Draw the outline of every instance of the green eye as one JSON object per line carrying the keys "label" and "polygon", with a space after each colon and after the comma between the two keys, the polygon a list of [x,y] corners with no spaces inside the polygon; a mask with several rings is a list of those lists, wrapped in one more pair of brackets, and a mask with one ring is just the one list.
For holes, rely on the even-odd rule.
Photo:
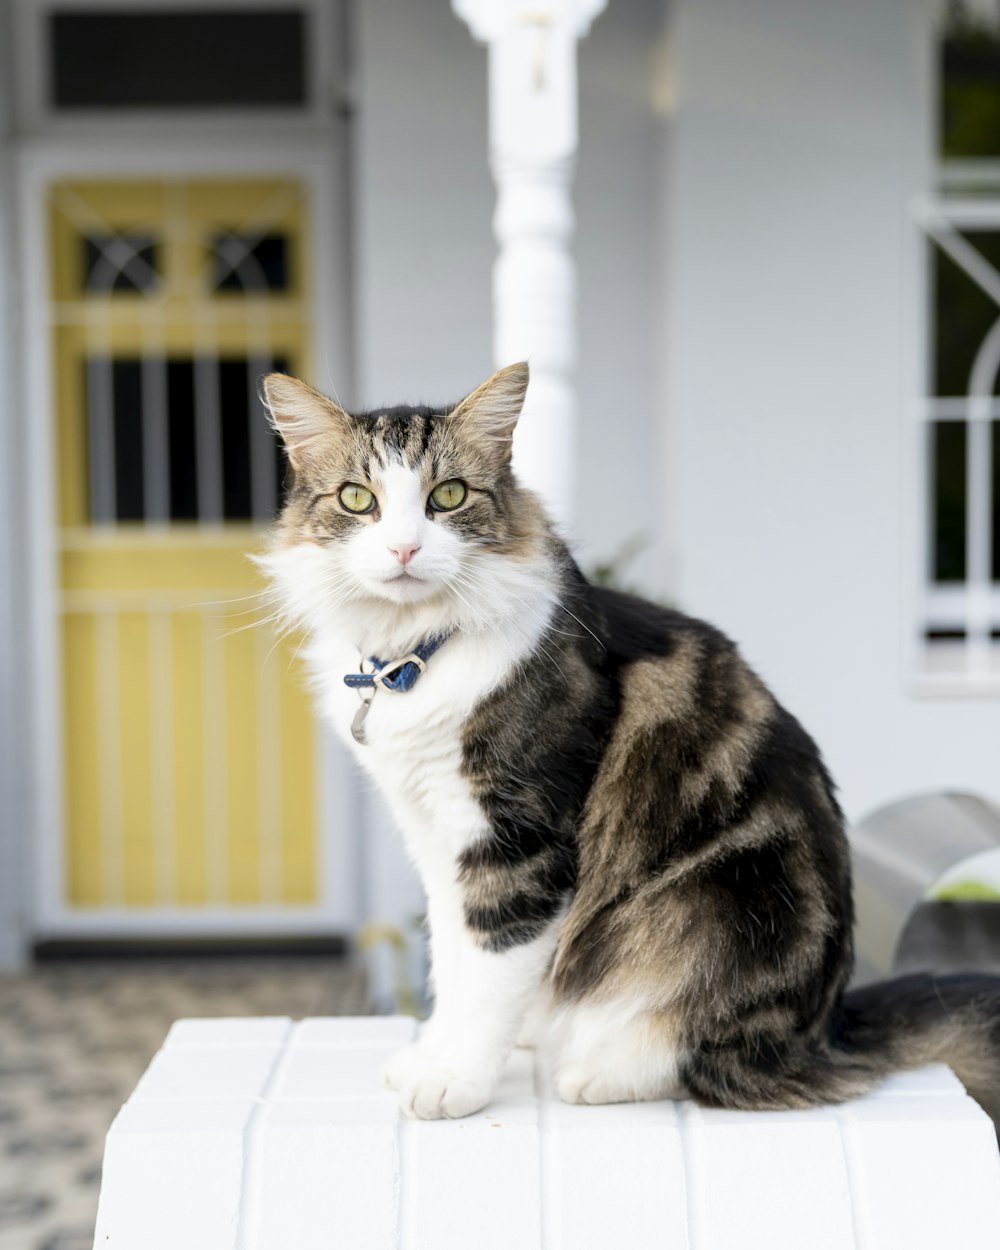
{"label": "green eye", "polygon": [[361,485],[354,483],[348,483],[339,491],[339,499],[344,508],[350,512],[360,514],[370,512],[375,507],[375,498],[371,490]]}
{"label": "green eye", "polygon": [[452,511],[463,503],[467,495],[467,486],[457,478],[438,484],[430,494],[430,504],[433,509],[440,511]]}

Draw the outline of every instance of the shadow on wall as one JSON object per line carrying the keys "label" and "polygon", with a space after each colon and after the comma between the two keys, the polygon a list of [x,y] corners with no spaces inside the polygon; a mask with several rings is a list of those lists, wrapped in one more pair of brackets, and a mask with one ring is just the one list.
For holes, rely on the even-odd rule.
{"label": "shadow on wall", "polygon": [[855,886],[857,966],[854,981],[858,984],[906,971],[1000,971],[1000,806],[972,795],[941,794],[910,797],[882,807],[850,830]]}

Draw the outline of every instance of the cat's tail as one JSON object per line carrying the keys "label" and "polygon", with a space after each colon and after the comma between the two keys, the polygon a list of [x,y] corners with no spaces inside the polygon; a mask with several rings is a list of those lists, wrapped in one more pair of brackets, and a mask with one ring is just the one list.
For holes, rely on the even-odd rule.
{"label": "cat's tail", "polygon": [[843,1102],[863,1095],[889,1074],[937,1062],[947,1064],[993,1121],[1000,1139],[1000,976],[970,974],[946,975],[916,974],[870,985],[845,993],[835,1013],[832,1031],[820,1039],[803,1037],[799,1046],[769,1040],[764,1034],[740,1034],[731,1045],[703,1046],[688,1054],[680,1074],[687,1094],[705,1105],[755,1110],[792,1108]]}
{"label": "cat's tail", "polygon": [[1000,977],[977,974],[942,975],[914,974],[852,990],[844,996],[835,1042],[836,1061],[877,1078],[893,1072],[939,1061],[951,1067],[971,1095],[992,1118],[1000,1136]]}

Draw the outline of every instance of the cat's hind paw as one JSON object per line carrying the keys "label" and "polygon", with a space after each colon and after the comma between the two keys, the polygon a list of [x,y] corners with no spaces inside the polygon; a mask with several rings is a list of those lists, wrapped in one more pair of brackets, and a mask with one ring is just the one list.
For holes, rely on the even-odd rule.
{"label": "cat's hind paw", "polygon": [[444,1065],[427,1065],[420,1072],[400,1086],[400,1107],[407,1116],[423,1120],[461,1118],[482,1109],[489,1101],[493,1092],[493,1084]]}
{"label": "cat's hind paw", "polygon": [[602,1104],[629,1100],[628,1092],[615,1086],[602,1074],[582,1065],[572,1064],[562,1068],[556,1073],[555,1082],[556,1092],[561,1100],[568,1103],[585,1105]]}

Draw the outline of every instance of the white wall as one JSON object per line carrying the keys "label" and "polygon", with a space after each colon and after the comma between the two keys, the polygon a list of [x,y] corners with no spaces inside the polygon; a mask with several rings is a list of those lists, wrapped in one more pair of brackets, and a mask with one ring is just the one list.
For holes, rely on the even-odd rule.
{"label": "white wall", "polygon": [[[487,158],[487,54],[443,0],[367,0],[356,6],[357,125],[354,162],[358,402],[444,401],[472,388],[492,370],[492,266],[496,251],[491,225],[495,197]],[[606,557],[635,533],[655,541],[658,524],[656,459],[647,455],[658,425],[651,407],[657,273],[651,259],[659,207],[656,192],[660,129],[649,103],[651,46],[664,21],[659,0],[614,0],[580,46],[580,156],[574,196],[579,300],[579,445],[566,451],[576,458],[579,479],[574,537],[585,565]],[[631,496],[624,505],[608,506],[609,464],[623,457],[630,458]]]}
{"label": "white wall", "polygon": [[[354,268],[356,385],[344,400],[361,404],[449,400],[478,384],[491,371],[494,192],[487,149],[487,55],[443,0],[365,0],[355,6]],[[580,50],[581,150],[576,198],[580,303],[579,445],[566,451],[576,457],[579,476],[575,529],[584,566],[611,555],[633,533],[654,534],[658,523],[656,457],[648,454],[657,427],[652,403],[653,295],[658,276],[650,262],[657,208],[653,193],[658,138],[647,101],[649,42],[662,19],[658,0],[614,0]],[[401,919],[422,907],[420,894],[391,824],[375,796],[370,794],[366,838],[369,863],[367,912],[382,919]],[[622,496],[620,464],[628,460],[630,497]]]}
{"label": "white wall", "polygon": [[[351,404],[457,398],[491,371],[494,192],[487,152],[487,56],[444,0],[356,0],[352,7],[353,149],[350,185],[353,221],[352,291],[354,376],[340,376],[329,361],[343,355],[343,344],[333,345],[316,381]],[[577,192],[580,311],[580,439],[575,454],[579,472],[577,535],[585,567],[613,553],[625,538],[657,529],[656,460],[648,454],[656,428],[650,377],[655,341],[652,310],[657,274],[649,262],[655,233],[656,135],[647,103],[649,41],[661,17],[658,0],[614,0],[581,51],[581,153]],[[12,594],[14,549],[0,548],[0,887],[0,961],[20,949],[22,880],[14,859],[21,829],[16,803],[18,721]],[[421,905],[396,837],[381,814],[371,820],[368,851],[377,868],[367,878],[372,895],[360,907],[370,915],[405,915]],[[6,197],[7,114],[0,124],[0,250],[11,222]],[[11,351],[6,305],[16,298],[8,279],[0,285],[0,356]],[[14,420],[10,368],[2,369],[8,384],[0,391],[0,420]],[[619,467],[624,456],[629,462],[629,498],[621,495]],[[14,510],[10,489],[0,489],[0,508]],[[352,812],[376,800],[352,795]],[[17,532],[0,523],[0,537]],[[0,71],[0,88],[11,79]]]}
{"label": "white wall", "polygon": [[454,16],[446,0],[364,0],[355,4],[356,123],[354,169],[357,401],[363,404],[398,402],[445,402],[472,389],[491,372],[491,289],[493,193],[486,153],[486,52],[471,40],[467,27]]}
{"label": "white wall", "polygon": [[[0,455],[0,969],[18,967],[26,955],[27,921],[24,904],[27,893],[24,868],[29,849],[22,845],[25,809],[21,744],[25,735],[25,712],[18,660],[23,594],[18,592],[17,496],[13,454]],[[13,117],[12,80],[9,62],[11,15],[7,6],[0,6],[0,380],[0,444],[9,451],[24,442],[16,428],[18,406],[15,340],[18,296],[12,276],[14,272]]]}
{"label": "white wall", "polygon": [[573,535],[580,563],[587,570],[615,555],[631,540],[640,539],[647,545],[623,573],[625,584],[654,593],[664,588],[659,443],[661,432],[654,405],[655,363],[662,337],[657,308],[658,273],[654,254],[663,206],[659,187],[663,127],[651,104],[655,50],[665,21],[660,0],[612,0],[579,48],[580,146],[574,201],[577,221],[578,329],[577,391],[579,408],[576,505]]}
{"label": "white wall", "polygon": [[670,318],[664,515],[676,563],[676,592],[685,609],[712,619],[738,640],[751,660],[817,738],[840,785],[848,816],[857,817],[883,801],[925,789],[967,789],[1000,798],[1000,704],[997,700],[918,698],[907,692],[902,666],[903,608],[902,404],[912,362],[904,329],[905,207],[911,195],[927,185],[932,123],[930,37],[926,7],[913,0],[675,0],[674,59],[679,96],[671,134],[668,293]]}
{"label": "white wall", "polygon": [[[364,406],[398,402],[447,402],[472,389],[491,372],[491,289],[493,192],[486,155],[486,54],[443,0],[362,0],[354,5],[355,124],[353,150],[354,291],[356,376],[352,394],[339,393],[346,402]],[[364,827],[367,891],[364,908],[370,917],[402,926],[423,907],[421,891],[389,817],[376,793],[366,790]],[[378,961],[372,967],[376,997],[385,994],[388,964]]]}

